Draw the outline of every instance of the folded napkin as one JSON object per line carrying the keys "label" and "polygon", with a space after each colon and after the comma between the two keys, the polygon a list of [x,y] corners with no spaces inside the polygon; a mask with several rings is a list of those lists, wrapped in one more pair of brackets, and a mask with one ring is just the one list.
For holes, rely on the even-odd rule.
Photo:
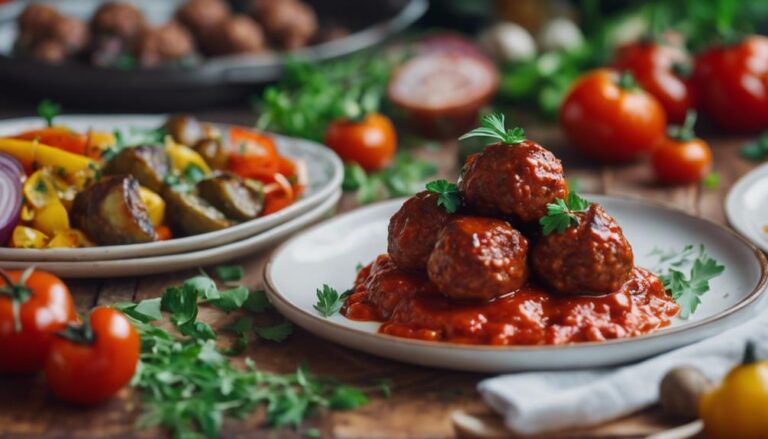
{"label": "folded napkin", "polygon": [[530,435],[600,424],[632,413],[649,406],[658,401],[659,382],[671,368],[688,365],[696,367],[711,379],[720,380],[742,357],[746,340],[753,340],[760,346],[768,345],[768,311],[764,311],[749,322],[705,340],[637,363],[608,369],[522,373],[500,376],[482,381],[478,388],[486,402],[503,417],[508,428],[519,435]]}

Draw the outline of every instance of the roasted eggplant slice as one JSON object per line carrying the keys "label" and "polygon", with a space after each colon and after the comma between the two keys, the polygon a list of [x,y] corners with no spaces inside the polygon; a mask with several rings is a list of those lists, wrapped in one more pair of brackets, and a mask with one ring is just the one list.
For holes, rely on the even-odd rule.
{"label": "roasted eggplant slice", "polygon": [[139,183],[133,176],[127,175],[104,177],[98,182],[90,186],[78,194],[74,201],[72,212],[73,227],[81,230],[92,240],[101,245],[114,245],[140,243],[155,241],[157,237],[145,207],[141,200],[139,193]]}
{"label": "roasted eggplant slice", "polygon": [[220,139],[210,138],[203,138],[194,145],[194,150],[203,157],[206,162],[211,168],[221,170],[227,168],[228,159],[228,155]]}
{"label": "roasted eggplant slice", "polygon": [[163,147],[151,145],[142,145],[140,146],[125,148],[107,163],[103,170],[104,175],[122,175],[126,174],[133,175],[141,185],[155,192],[159,192],[163,185],[163,178],[168,173],[169,167],[169,161],[167,156]]}
{"label": "roasted eggplant slice", "polygon": [[263,207],[263,199],[260,192],[248,188],[238,176],[230,173],[222,173],[198,182],[197,188],[200,196],[223,213],[228,217],[240,221],[246,221],[255,218],[261,211]]}
{"label": "roasted eggplant slice", "polygon": [[232,225],[230,221],[219,211],[204,200],[193,193],[189,193],[177,191],[167,185],[163,189],[161,195],[166,202],[166,215],[171,225],[177,230],[188,235],[193,235],[205,233],[223,229]]}
{"label": "roasted eggplant slice", "polygon": [[197,119],[189,115],[180,114],[171,116],[167,121],[165,127],[174,140],[175,142],[191,147],[197,143],[203,136],[204,132],[203,128]]}

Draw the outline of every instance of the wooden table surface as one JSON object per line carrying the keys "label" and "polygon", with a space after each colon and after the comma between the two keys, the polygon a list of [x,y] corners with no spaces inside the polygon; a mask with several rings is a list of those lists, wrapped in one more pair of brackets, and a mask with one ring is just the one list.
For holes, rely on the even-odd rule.
{"label": "wooden table surface", "polygon": [[[474,387],[485,375],[453,372],[408,365],[361,353],[335,345],[297,328],[293,335],[282,344],[259,341],[252,343],[245,354],[266,370],[289,373],[304,361],[314,373],[331,375],[343,381],[361,385],[380,378],[392,379],[392,394],[390,398],[377,397],[361,409],[343,412],[320,412],[306,422],[305,428],[317,427],[328,437],[351,438],[434,438],[468,437],[468,432],[454,427],[451,415],[457,411],[474,416],[487,437],[507,437],[499,420],[484,405]],[[755,165],[738,157],[738,151],[745,138],[714,138],[706,136],[714,148],[715,168],[722,180],[716,189],[705,189],[695,185],[674,188],[660,187],[654,183],[647,162],[617,167],[597,167],[571,152],[552,123],[533,119],[517,112],[510,119],[526,128],[527,136],[549,148],[563,160],[568,179],[577,179],[581,192],[651,199],[724,224],[723,198],[734,181]],[[160,430],[135,430],[133,424],[140,409],[135,396],[126,388],[117,398],[102,406],[86,410],[73,408],[57,401],[46,393],[41,376],[30,377],[0,378],[0,438],[100,438],[157,437]],[[103,280],[80,280],[70,282],[78,310],[83,312],[96,305],[158,297],[165,287],[189,277],[194,270],[147,277]],[[552,437],[641,437],[676,424],[659,416],[658,409],[653,408],[631,417],[590,431],[574,431]],[[222,437],[235,438],[302,437],[301,431],[268,429],[262,425],[263,414],[257,412],[250,418],[238,421],[227,420]],[[449,141],[438,148],[421,146],[412,149],[415,155],[438,163],[442,177],[455,178],[457,169],[457,144]],[[262,266],[269,252],[248,256],[236,262],[246,267],[245,285],[255,289],[262,286]],[[253,122],[254,116],[243,110],[197,113],[206,120],[248,124]],[[200,318],[217,328],[236,317],[203,307]],[[353,197],[345,196],[337,210],[342,211],[355,207]],[[18,111],[2,111],[1,116],[20,115]]]}

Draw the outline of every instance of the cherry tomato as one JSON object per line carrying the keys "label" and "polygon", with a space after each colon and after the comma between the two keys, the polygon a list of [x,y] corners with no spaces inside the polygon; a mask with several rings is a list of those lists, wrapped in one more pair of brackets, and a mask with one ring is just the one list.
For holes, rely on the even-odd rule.
{"label": "cherry tomato", "polygon": [[[25,279],[22,279],[23,272],[12,271],[4,274],[0,284],[0,373],[28,373],[43,369],[47,352],[53,338],[53,333],[65,327],[67,323],[76,320],[76,313],[69,290],[59,278],[41,271],[30,272]],[[13,310],[13,300],[20,302],[17,320]]]}
{"label": "cherry tomato", "polygon": [[367,171],[379,170],[389,164],[394,156],[397,145],[397,136],[396,131],[390,119],[383,115],[376,113],[370,113],[361,122],[343,119],[337,120],[331,123],[326,132],[325,143],[339,155],[344,161],[357,163]]}
{"label": "cherry tomato", "polygon": [[631,72],[643,89],[655,97],[663,107],[666,113],[668,121],[674,123],[683,123],[688,109],[694,107],[694,98],[689,78],[683,77],[681,72],[691,69],[689,57],[681,48],[669,45],[664,45],[651,42],[640,42],[621,47],[613,67],[620,71],[627,70]]}
{"label": "cherry tomato", "polygon": [[22,140],[36,140],[43,144],[61,149],[76,154],[85,155],[88,144],[88,137],[83,134],[77,133],[65,127],[49,127],[25,132],[13,137]]}
{"label": "cherry tomato", "polygon": [[751,36],[734,45],[714,47],[696,57],[693,79],[697,92],[698,108],[722,128],[732,132],[749,133],[768,129],[768,36]]}
{"label": "cherry tomato", "polygon": [[46,380],[53,393],[62,400],[82,405],[95,404],[113,396],[130,381],[134,374],[140,353],[140,339],[138,333],[126,317],[120,312],[112,308],[98,307],[91,312],[87,323],[77,327],[68,327],[69,331],[62,332],[52,342],[45,366]]}
{"label": "cherry tomato", "polygon": [[566,97],[560,111],[560,124],[570,142],[584,153],[607,162],[618,162],[629,161],[649,152],[665,136],[666,118],[662,105],[651,95],[634,85],[631,74],[625,72],[620,75],[615,70],[599,69],[588,73],[578,80]]}
{"label": "cherry tomato", "polygon": [[696,111],[689,111],[683,126],[675,126],[670,128],[668,137],[664,138],[654,151],[651,158],[652,166],[657,177],[660,182],[670,184],[679,184],[694,183],[699,181],[708,174],[712,167],[712,152],[707,143],[700,139],[695,137],[693,130],[696,118]]}

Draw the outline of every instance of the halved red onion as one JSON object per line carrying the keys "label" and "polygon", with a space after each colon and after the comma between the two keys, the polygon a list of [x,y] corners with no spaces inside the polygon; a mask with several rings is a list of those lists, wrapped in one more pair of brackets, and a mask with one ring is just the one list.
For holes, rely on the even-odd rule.
{"label": "halved red onion", "polygon": [[0,245],[5,245],[10,237],[13,230],[19,219],[22,202],[22,184],[17,171],[5,166],[0,166]]}
{"label": "halved red onion", "polygon": [[19,180],[22,181],[26,178],[26,174],[22,165],[17,159],[10,155],[5,153],[0,153],[0,168],[4,168],[8,169],[12,173],[18,176]]}

